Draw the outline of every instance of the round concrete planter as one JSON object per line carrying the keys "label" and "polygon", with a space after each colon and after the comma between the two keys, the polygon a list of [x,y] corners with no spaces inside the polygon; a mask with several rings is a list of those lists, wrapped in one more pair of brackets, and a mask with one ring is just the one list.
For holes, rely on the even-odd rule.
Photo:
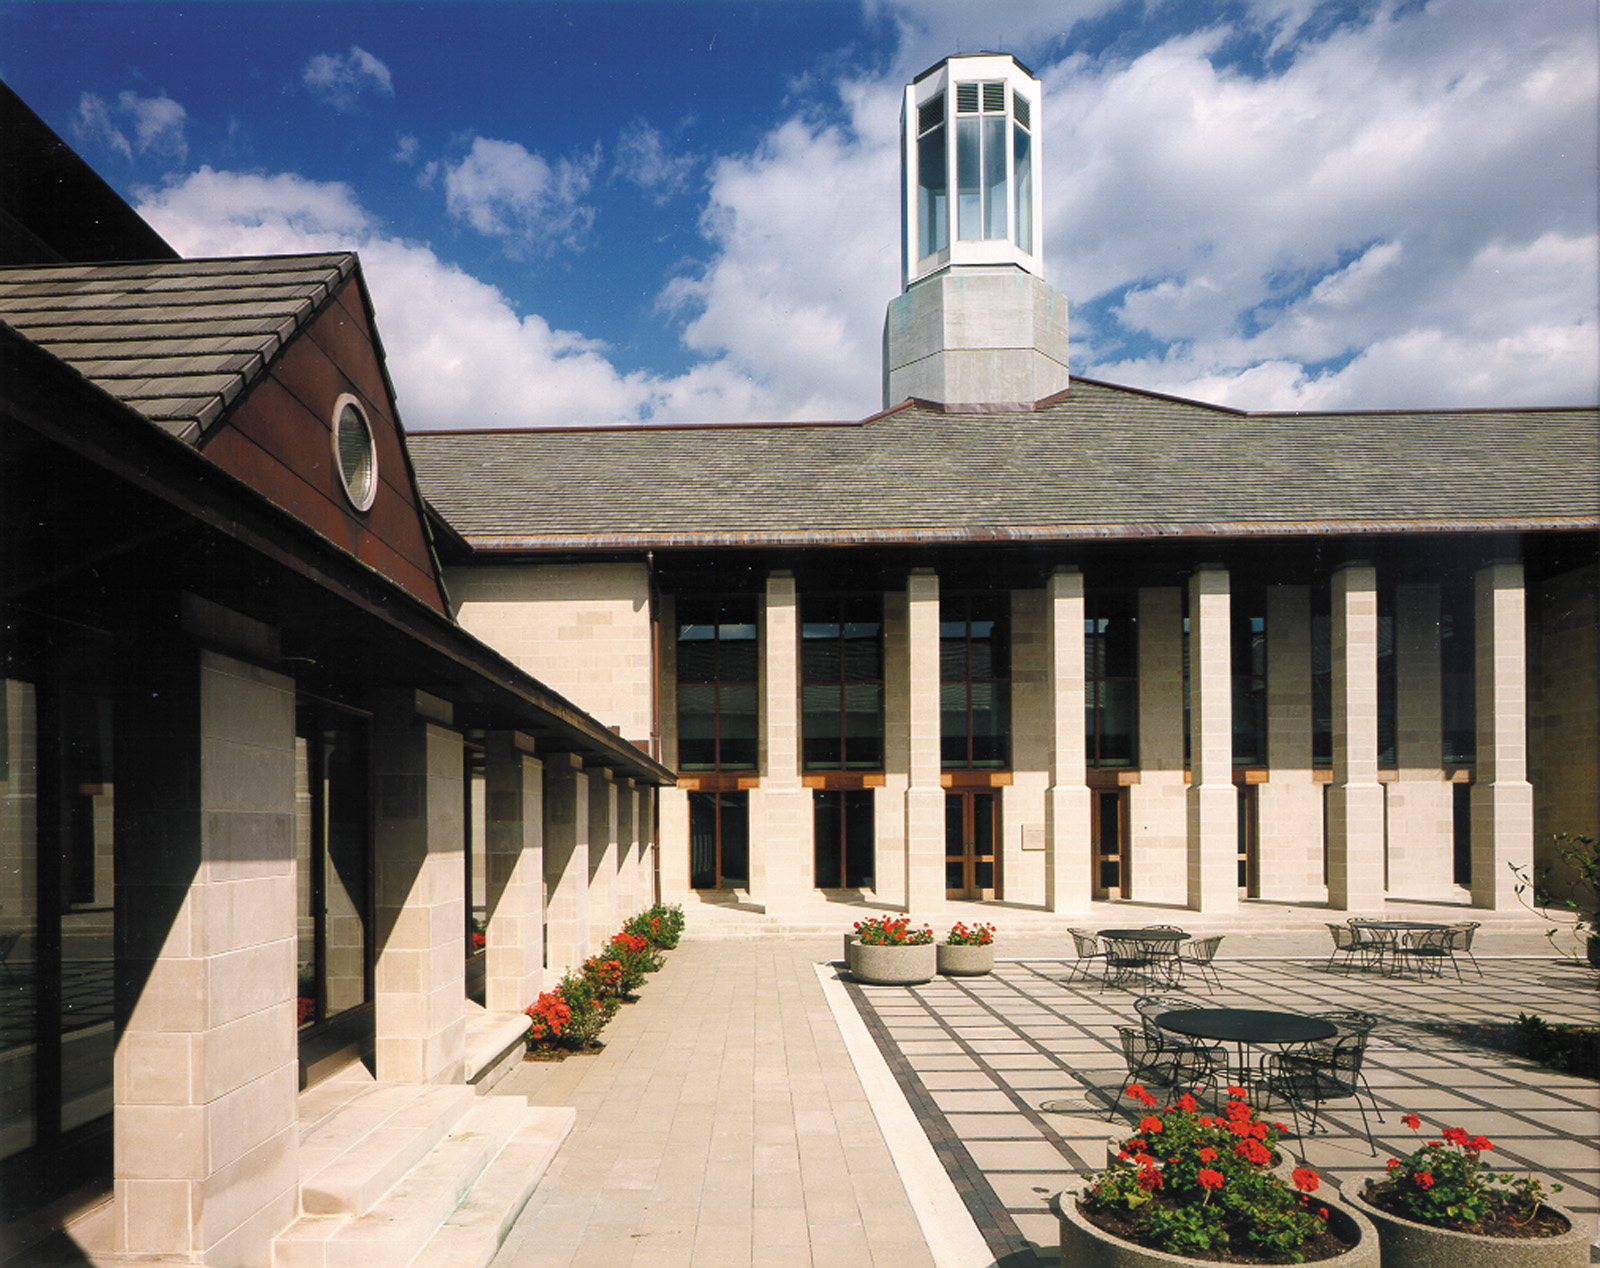
{"label": "round concrete planter", "polygon": [[1361,1213],[1377,1228],[1385,1268],[1582,1268],[1590,1263],[1590,1232],[1565,1209],[1548,1202],[1543,1207],[1563,1215],[1570,1227],[1564,1235],[1547,1238],[1497,1238],[1436,1228],[1404,1219],[1372,1206],[1363,1197],[1368,1181],[1382,1182],[1387,1176],[1375,1174],[1358,1176],[1345,1184],[1340,1200]]}
{"label": "round concrete planter", "polygon": [[954,976],[974,976],[986,974],[992,971],[994,964],[994,943],[980,946],[941,944],[937,945],[937,969],[939,973]]}
{"label": "round concrete planter", "polygon": [[910,985],[928,982],[937,974],[937,946],[932,943],[918,945],[884,946],[865,945],[858,942],[848,947],[848,965],[853,976],[863,983],[878,985]]}
{"label": "round concrete planter", "polygon": [[[1060,1268],[1182,1268],[1218,1262],[1144,1248],[1122,1240],[1098,1229],[1078,1212],[1078,1190],[1068,1190],[1057,1195],[1054,1201],[1060,1229]],[[1355,1244],[1341,1255],[1313,1262],[1333,1268],[1380,1268],[1379,1240],[1373,1225],[1359,1212],[1333,1201],[1328,1201],[1329,1226],[1344,1238],[1354,1238]]]}

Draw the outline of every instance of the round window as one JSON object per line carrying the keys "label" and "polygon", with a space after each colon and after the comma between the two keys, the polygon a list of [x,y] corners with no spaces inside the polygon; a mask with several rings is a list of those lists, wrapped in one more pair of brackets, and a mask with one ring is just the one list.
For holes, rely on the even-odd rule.
{"label": "round window", "polygon": [[345,394],[336,402],[332,437],[335,462],[346,495],[356,510],[365,512],[373,505],[377,485],[375,445],[370,427],[363,412],[353,396]]}

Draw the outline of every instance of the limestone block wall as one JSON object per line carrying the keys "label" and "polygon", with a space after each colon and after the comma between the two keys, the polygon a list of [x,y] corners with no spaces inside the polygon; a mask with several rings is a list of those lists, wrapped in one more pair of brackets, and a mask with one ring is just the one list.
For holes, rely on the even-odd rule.
{"label": "limestone block wall", "polygon": [[243,1268],[269,1261],[271,1237],[297,1214],[298,1079],[295,1005],[294,694],[291,680],[219,653],[171,647],[142,656],[116,716],[117,811],[118,1011],[126,1020],[115,1055],[115,1244],[118,1252]]}
{"label": "limestone block wall", "polygon": [[1312,708],[1312,648],[1309,586],[1268,586],[1266,593],[1267,610],[1268,782],[1257,787],[1258,847],[1261,898],[1285,901],[1319,901],[1327,896],[1323,876],[1323,784],[1316,782],[1313,770]]}
{"label": "limestone block wall", "polygon": [[648,741],[652,730],[652,639],[649,573],[644,563],[480,566],[448,572],[446,581],[462,626],[539,679],[630,740]]}
{"label": "limestone block wall", "polygon": [[1049,638],[1046,590],[1013,590],[1011,610],[1012,628],[1011,693],[1013,785],[1002,792],[1002,816],[1004,897],[1009,901],[1041,903],[1045,900],[1045,796],[1049,783],[1050,747],[1056,703],[1049,684]]}
{"label": "limestone block wall", "polygon": [[1175,587],[1142,588],[1138,595],[1139,727],[1140,782],[1128,789],[1132,863],[1131,896],[1143,902],[1187,902],[1187,791],[1185,781],[1183,710],[1182,592]]}
{"label": "limestone block wall", "polygon": [[884,698],[885,784],[874,793],[876,896],[884,902],[905,903],[906,831],[906,795],[909,785],[909,679],[907,643],[907,603],[905,591],[891,591],[884,595]]}

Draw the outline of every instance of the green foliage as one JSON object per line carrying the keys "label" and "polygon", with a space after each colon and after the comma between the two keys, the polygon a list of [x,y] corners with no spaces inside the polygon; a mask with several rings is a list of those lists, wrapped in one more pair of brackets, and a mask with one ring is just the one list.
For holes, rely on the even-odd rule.
{"label": "green foliage", "polygon": [[910,929],[910,918],[904,916],[898,917],[878,916],[855,923],[854,931],[862,945],[877,946],[893,946],[926,945],[933,942],[934,936],[930,927],[925,926],[919,929]]}
{"label": "green foliage", "polygon": [[[1514,1222],[1525,1223],[1536,1215],[1542,1199],[1543,1186],[1536,1178],[1493,1173],[1482,1163],[1482,1155],[1493,1150],[1493,1145],[1485,1136],[1471,1136],[1463,1128],[1453,1127],[1442,1130],[1440,1139],[1427,1140],[1405,1159],[1391,1159],[1387,1165],[1389,1179],[1405,1215],[1422,1224],[1460,1231],[1480,1221],[1494,1208],[1509,1206]],[[1417,1114],[1406,1114],[1401,1121],[1418,1134],[1421,1122]]]}
{"label": "green foliage", "polygon": [[[1295,1170],[1293,1190],[1270,1168],[1283,1125],[1260,1121],[1239,1088],[1229,1088],[1230,1098],[1222,1115],[1203,1115],[1193,1097],[1186,1094],[1160,1114],[1150,1113],[1141,1121],[1139,1133],[1124,1143],[1111,1167],[1087,1179],[1084,1200],[1085,1213],[1120,1212],[1137,1228],[1140,1244],[1172,1254],[1193,1255],[1216,1251],[1235,1255],[1273,1253],[1299,1260],[1301,1247],[1324,1231],[1328,1211],[1308,1197],[1320,1186],[1319,1176],[1308,1168]],[[1136,1083],[1126,1094],[1151,1110],[1158,1102]]]}
{"label": "green foliage", "polygon": [[682,934],[684,925],[684,916],[681,906],[656,904],[650,908],[637,914],[624,923],[622,931],[647,939],[651,946],[660,950],[670,950],[677,946]]}
{"label": "green foliage", "polygon": [[1576,951],[1557,945],[1556,939],[1564,930],[1558,927],[1546,930],[1545,935],[1556,949],[1569,958],[1585,958],[1588,938],[1600,936],[1600,850],[1594,837],[1585,834],[1563,832],[1554,837],[1554,853],[1564,866],[1565,875],[1559,875],[1555,865],[1541,863],[1530,869],[1514,863],[1507,863],[1516,877],[1515,893],[1524,904],[1552,921],[1549,909],[1558,908],[1570,913],[1573,922],[1570,929],[1581,944]]}
{"label": "green foliage", "polygon": [[963,946],[990,946],[994,940],[995,928],[993,924],[976,924],[970,927],[958,921],[944,940],[946,945]]}

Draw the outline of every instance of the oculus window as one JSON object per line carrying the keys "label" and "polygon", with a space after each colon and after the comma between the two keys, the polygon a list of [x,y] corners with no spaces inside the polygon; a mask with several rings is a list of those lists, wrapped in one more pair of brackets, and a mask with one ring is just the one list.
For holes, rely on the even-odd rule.
{"label": "oculus window", "polygon": [[335,463],[346,498],[357,511],[364,512],[370,509],[375,499],[377,484],[377,460],[373,434],[365,414],[353,396],[345,393],[339,397],[335,405],[332,439]]}

